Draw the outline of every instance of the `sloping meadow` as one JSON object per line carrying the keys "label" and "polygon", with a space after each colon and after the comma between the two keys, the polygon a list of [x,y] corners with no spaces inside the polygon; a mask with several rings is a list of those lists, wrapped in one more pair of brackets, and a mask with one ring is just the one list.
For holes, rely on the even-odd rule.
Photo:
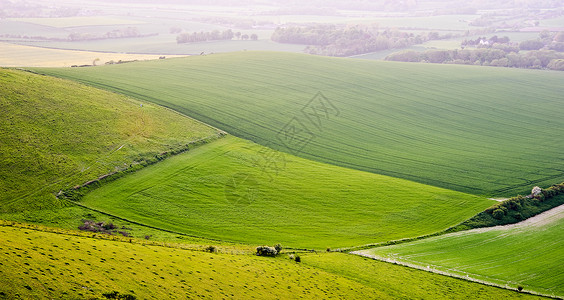
{"label": "sloping meadow", "polygon": [[64,80],[14,70],[0,69],[0,146],[0,213],[56,208],[68,205],[54,197],[59,191],[69,189],[108,174],[124,170],[138,164],[146,163],[162,153],[181,150],[194,141],[217,136],[218,131],[206,125],[156,105]]}

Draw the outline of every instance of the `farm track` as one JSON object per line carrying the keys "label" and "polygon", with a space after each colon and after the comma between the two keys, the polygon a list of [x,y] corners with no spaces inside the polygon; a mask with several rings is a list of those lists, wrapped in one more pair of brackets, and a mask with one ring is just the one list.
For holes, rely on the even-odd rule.
{"label": "farm track", "polygon": [[404,244],[352,252],[352,253],[383,261],[400,264],[419,269],[501,287],[514,289],[519,285],[524,286],[526,291],[537,294],[560,299],[564,296],[564,291],[561,285],[564,275],[561,271],[563,246],[561,234],[564,223],[564,204],[516,224],[475,229],[448,234]]}

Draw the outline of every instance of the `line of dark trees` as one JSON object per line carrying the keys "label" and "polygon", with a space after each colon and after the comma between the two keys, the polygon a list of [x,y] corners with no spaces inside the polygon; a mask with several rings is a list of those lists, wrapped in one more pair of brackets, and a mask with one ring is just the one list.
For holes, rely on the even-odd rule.
{"label": "line of dark trees", "polygon": [[235,37],[242,40],[258,40],[258,35],[254,34],[249,35],[247,34],[241,34],[241,32],[234,32],[230,28],[222,32],[221,33],[218,29],[210,32],[204,32],[182,33],[177,36],[177,43],[186,43],[201,42],[217,40],[231,40]]}
{"label": "line of dark trees", "polygon": [[411,45],[418,44],[431,40],[453,38],[453,34],[441,35],[436,32],[424,33],[418,34],[403,32],[396,29],[388,29],[381,31],[375,26],[366,26],[338,27],[335,25],[315,25],[306,27],[294,26],[284,28],[278,27],[271,37],[274,42],[309,45],[306,51],[312,54],[331,56],[349,56],[390,49],[403,48]]}
{"label": "line of dark trees", "polygon": [[414,62],[441,63],[505,67],[535,69],[547,69],[564,71],[564,53],[559,52],[552,50],[539,50],[529,51],[525,53],[508,52],[498,49],[477,49],[471,50],[466,49],[462,50],[429,50],[424,52],[408,51],[396,52],[386,57],[386,60],[391,61]]}

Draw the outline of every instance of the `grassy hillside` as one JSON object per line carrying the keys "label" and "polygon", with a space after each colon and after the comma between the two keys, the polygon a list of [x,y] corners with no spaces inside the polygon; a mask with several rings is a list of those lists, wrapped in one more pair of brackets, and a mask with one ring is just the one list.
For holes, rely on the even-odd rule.
{"label": "grassy hillside", "polygon": [[561,236],[564,228],[564,206],[559,207],[518,224],[474,230],[427,239],[407,244],[371,249],[362,252],[368,254],[425,268],[428,266],[432,269],[461,276],[467,276],[480,280],[510,286],[514,288],[520,285],[526,290],[564,297],[564,273],[562,269],[564,262],[564,241]]}
{"label": "grassy hillside", "polygon": [[220,253],[211,253],[68,235],[0,225],[0,299],[43,299],[47,298],[66,299],[106,299],[103,294],[116,292],[120,295],[134,295],[137,299],[226,298],[249,299],[278,297],[283,299],[304,298],[327,298],[360,299],[369,296],[381,299],[393,299],[416,296],[422,298],[451,299],[454,291],[459,298],[486,299],[496,298],[535,299],[534,297],[410,269],[343,254],[306,255],[300,264],[285,258],[263,258],[252,255],[232,255]]}
{"label": "grassy hillside", "polygon": [[146,246],[124,242],[103,240],[8,227],[0,227],[2,238],[0,242],[0,299],[38,299],[51,298],[88,299],[92,297],[103,299],[102,294],[115,291],[123,295],[130,294],[142,299],[229,298],[255,298],[276,295],[281,298],[305,298],[344,297],[360,298],[363,294],[380,294],[376,290],[349,279],[295,263],[290,260],[262,258],[252,255],[238,255],[216,254],[153,246]]}
{"label": "grassy hillside", "polygon": [[463,221],[495,202],[480,197],[370,173],[323,164],[268,150],[261,146],[233,137],[226,137],[181,155],[176,156],[108,184],[87,194],[81,202],[85,205],[132,220],[157,227],[204,237],[255,244],[274,244],[279,242],[286,246],[318,248],[351,246],[434,233]]}
{"label": "grassy hillside", "polygon": [[[167,106],[244,138],[307,158],[362,170],[408,179],[455,190],[484,195],[512,195],[528,192],[534,184],[546,186],[564,180],[564,130],[564,119],[560,117],[564,112],[564,74],[552,72],[443,65],[407,64],[318,57],[306,55],[256,52],[239,52],[106,67],[73,69],[41,69],[40,72],[76,80]],[[326,98],[313,98],[320,90]]]}
{"label": "grassy hillside", "polygon": [[126,168],[135,162],[151,158],[160,153],[185,147],[191,141],[216,135],[216,130],[198,122],[157,106],[71,82],[21,71],[0,69],[0,146],[0,213],[37,209],[48,209],[65,205],[54,197],[60,190],[82,184],[105,174]]}

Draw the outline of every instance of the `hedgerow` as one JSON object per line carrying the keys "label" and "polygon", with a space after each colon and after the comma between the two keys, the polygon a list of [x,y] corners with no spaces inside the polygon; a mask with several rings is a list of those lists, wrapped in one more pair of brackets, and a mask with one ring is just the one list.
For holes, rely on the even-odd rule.
{"label": "hedgerow", "polygon": [[531,195],[525,196],[519,195],[498,203],[490,207],[468,220],[446,231],[450,232],[478,228],[496,226],[516,223],[534,216],[557,206],[564,204],[564,182],[542,190],[541,193],[535,196]]}

